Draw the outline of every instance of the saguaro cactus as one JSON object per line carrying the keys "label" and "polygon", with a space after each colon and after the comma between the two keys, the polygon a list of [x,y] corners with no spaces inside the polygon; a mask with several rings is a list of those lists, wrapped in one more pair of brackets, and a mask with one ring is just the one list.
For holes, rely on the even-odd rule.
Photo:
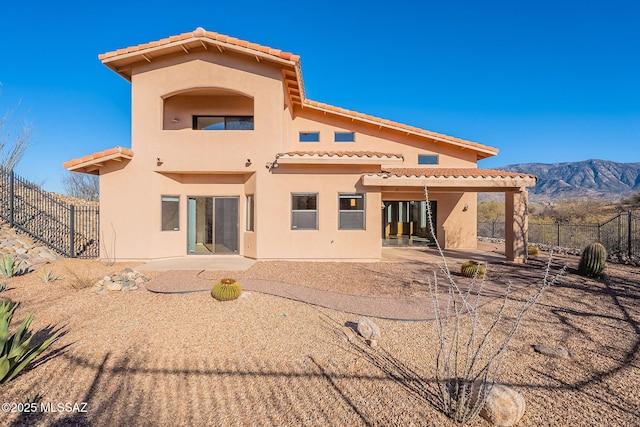
{"label": "saguaro cactus", "polygon": [[583,250],[579,264],[578,271],[579,274],[587,277],[599,277],[603,274],[606,264],[607,253],[605,248],[600,242],[594,242],[588,246]]}

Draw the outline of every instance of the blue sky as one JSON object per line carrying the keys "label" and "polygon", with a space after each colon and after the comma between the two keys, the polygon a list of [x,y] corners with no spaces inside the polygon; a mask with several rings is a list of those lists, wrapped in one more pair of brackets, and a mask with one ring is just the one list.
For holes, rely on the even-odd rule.
{"label": "blue sky", "polygon": [[545,1],[478,1],[344,1],[304,2],[284,1],[228,2],[122,1],[23,0],[4,3],[0,20],[0,114],[20,103],[17,113],[26,116],[35,126],[34,142],[17,171],[53,191],[62,191],[63,161],[118,145],[130,147],[130,84],[100,63],[97,54],[194,30],[200,27],[301,55],[307,98],[497,147],[501,150],[497,157],[481,161],[478,166],[488,168],[515,163],[580,161],[593,158],[640,163],[640,3],[636,1]]}

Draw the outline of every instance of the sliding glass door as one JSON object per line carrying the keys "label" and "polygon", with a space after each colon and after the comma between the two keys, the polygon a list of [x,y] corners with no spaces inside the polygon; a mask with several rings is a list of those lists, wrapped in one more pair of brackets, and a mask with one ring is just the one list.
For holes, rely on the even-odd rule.
{"label": "sliding glass door", "polygon": [[189,197],[187,206],[188,226],[188,254],[234,254],[238,253],[239,242],[238,219],[239,197]]}
{"label": "sliding glass door", "polygon": [[[383,246],[421,246],[430,245],[435,243],[435,237],[431,233],[428,221],[427,209],[426,201],[385,201],[382,216],[382,237]],[[434,227],[435,231],[437,206],[437,202],[431,200],[430,205]]]}

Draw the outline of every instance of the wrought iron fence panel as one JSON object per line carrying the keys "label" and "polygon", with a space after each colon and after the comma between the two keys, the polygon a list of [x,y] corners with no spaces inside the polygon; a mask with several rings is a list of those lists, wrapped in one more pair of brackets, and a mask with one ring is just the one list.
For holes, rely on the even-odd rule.
{"label": "wrought iron fence panel", "polygon": [[[577,249],[582,249],[592,242],[597,241],[601,242],[610,253],[621,252],[631,255],[640,255],[640,211],[621,212],[617,215],[602,223],[587,223],[529,222],[528,240],[533,243]],[[495,221],[493,222],[478,222],[478,236],[505,239],[504,226],[504,221]]]}
{"label": "wrought iron fence panel", "polygon": [[22,231],[60,253],[67,256],[85,258],[96,258],[99,254],[99,209],[95,206],[77,206],[70,204],[43,190],[37,185],[19,176],[12,171],[0,170],[0,215],[9,225]]}

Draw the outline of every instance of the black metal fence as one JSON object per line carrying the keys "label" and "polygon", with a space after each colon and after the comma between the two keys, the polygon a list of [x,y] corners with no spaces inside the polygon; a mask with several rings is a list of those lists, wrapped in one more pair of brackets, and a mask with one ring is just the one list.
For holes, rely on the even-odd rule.
{"label": "black metal fence", "polygon": [[70,204],[43,190],[37,185],[19,176],[13,171],[8,171],[0,168],[0,217],[6,221],[10,227],[14,227],[65,256],[83,258],[94,258],[99,256],[99,210],[97,206],[81,206]]}
{"label": "black metal fence", "polygon": [[[582,249],[594,241],[599,241],[604,245],[609,253],[622,252],[629,256],[640,255],[640,211],[620,212],[615,216],[601,223],[543,223],[529,222],[529,242],[567,248]],[[478,236],[503,239],[505,235],[505,223],[501,222],[478,222]]]}

